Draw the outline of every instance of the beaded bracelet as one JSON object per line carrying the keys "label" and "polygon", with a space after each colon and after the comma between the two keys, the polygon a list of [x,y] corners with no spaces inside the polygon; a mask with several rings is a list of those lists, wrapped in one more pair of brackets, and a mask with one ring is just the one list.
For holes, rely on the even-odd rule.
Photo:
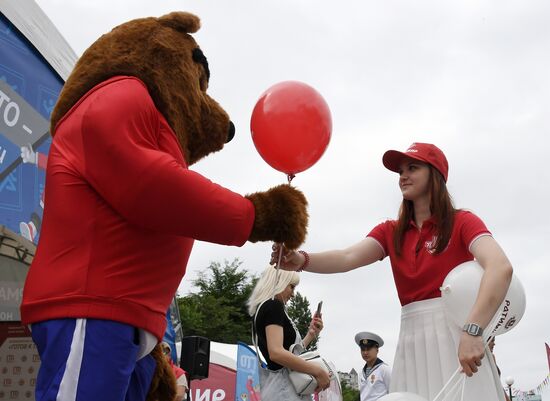
{"label": "beaded bracelet", "polygon": [[305,259],[303,264],[302,265],[302,266],[297,269],[297,272],[301,272],[305,270],[309,265],[310,261],[310,257],[308,253],[306,251],[300,250],[297,252],[303,255]]}

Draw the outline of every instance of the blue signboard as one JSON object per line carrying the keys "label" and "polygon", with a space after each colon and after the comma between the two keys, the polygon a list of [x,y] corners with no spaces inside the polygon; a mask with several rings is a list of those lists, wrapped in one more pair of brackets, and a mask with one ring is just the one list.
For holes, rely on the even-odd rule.
{"label": "blue signboard", "polygon": [[4,15],[0,13],[0,224],[36,243],[38,242],[44,204],[43,198],[45,179],[45,170],[51,139],[49,132],[49,118],[61,89],[63,81],[31,44]]}
{"label": "blue signboard", "polygon": [[258,360],[256,356],[256,352],[247,345],[241,342],[238,342],[237,359],[236,389],[235,400],[238,401],[261,401],[259,377],[259,369]]}

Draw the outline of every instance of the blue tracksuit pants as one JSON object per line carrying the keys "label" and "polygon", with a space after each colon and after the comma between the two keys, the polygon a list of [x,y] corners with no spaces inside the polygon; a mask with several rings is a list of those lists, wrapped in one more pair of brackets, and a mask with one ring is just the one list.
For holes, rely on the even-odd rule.
{"label": "blue tracksuit pants", "polygon": [[37,401],[144,401],[146,397],[156,365],[154,360],[150,354],[136,362],[136,358],[139,348],[139,338],[138,329],[129,325],[112,321],[92,319],[57,319],[32,324],[32,337],[37,346],[41,361],[41,366],[38,373],[35,396]]}

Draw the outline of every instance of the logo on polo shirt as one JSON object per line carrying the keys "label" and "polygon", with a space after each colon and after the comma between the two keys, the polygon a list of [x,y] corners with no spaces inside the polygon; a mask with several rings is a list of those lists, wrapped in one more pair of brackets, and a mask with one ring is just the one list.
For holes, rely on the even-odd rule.
{"label": "logo on polo shirt", "polygon": [[437,237],[435,234],[430,241],[426,241],[424,245],[425,245],[426,250],[431,254],[433,254],[435,251],[435,245],[437,241]]}
{"label": "logo on polo shirt", "polygon": [[[434,235],[431,240],[427,241],[426,241],[424,245],[426,249],[430,254],[434,254],[436,250],[435,244],[437,243],[437,239],[438,239],[437,235]],[[451,243],[451,239],[449,239],[449,241],[447,245],[443,251],[442,252],[442,253],[446,251],[449,247]]]}

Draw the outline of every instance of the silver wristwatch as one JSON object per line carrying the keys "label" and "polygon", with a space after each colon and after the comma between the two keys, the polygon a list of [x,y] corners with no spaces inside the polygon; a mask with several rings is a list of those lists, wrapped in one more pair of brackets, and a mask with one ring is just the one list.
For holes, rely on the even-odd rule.
{"label": "silver wristwatch", "polygon": [[480,336],[483,334],[483,330],[478,324],[472,323],[468,323],[464,325],[463,330],[465,332],[472,336]]}

